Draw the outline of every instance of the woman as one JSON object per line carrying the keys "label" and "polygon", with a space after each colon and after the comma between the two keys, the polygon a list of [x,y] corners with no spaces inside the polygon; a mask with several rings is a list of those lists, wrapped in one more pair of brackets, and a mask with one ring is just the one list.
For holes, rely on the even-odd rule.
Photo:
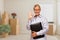
{"label": "woman", "polygon": [[[31,30],[30,26],[31,27],[30,25],[33,24],[41,22],[42,26],[43,29],[37,32],[33,31],[33,34],[31,31],[31,40],[46,40],[46,33],[48,30],[48,23],[46,18],[42,16],[41,17],[40,11],[41,13],[41,8],[39,4],[36,4],[36,6],[35,4],[33,8],[35,15],[34,17],[32,14],[29,15],[27,27],[28,30]],[[33,39],[35,38],[33,37],[39,36],[40,35],[45,35],[45,36]]]}

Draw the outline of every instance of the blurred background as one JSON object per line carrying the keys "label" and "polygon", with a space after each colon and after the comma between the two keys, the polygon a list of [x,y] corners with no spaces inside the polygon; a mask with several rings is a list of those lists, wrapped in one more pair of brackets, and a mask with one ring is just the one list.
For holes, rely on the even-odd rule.
{"label": "blurred background", "polygon": [[[47,34],[47,40],[60,40],[60,0],[0,0],[0,21],[2,19],[2,15],[6,12],[8,15],[9,13],[9,18],[12,20],[15,20],[10,18],[13,17],[11,15],[12,13],[16,13],[17,17],[16,16],[17,20],[19,20],[17,24],[18,24],[20,29],[18,30],[16,30],[16,28],[18,29],[18,27],[16,27],[15,30],[20,32],[19,33],[18,35],[14,34],[16,35],[9,35],[8,37],[4,38],[0,38],[0,40],[29,40],[30,38],[30,30],[29,32],[26,28],[26,26],[28,19],[28,13],[31,11],[33,14],[33,7],[35,4],[39,4],[41,7],[41,15],[45,16],[47,19],[50,26],[49,28],[50,28],[49,32]],[[10,25],[11,23],[11,22],[10,20]],[[14,32],[13,30],[12,32]],[[8,16],[7,15],[7,17],[8,17]],[[12,22],[13,22],[14,21],[12,21]],[[12,24],[13,26],[13,23]],[[15,23],[15,25],[16,25],[16,24]],[[14,30],[14,27],[13,28]]]}

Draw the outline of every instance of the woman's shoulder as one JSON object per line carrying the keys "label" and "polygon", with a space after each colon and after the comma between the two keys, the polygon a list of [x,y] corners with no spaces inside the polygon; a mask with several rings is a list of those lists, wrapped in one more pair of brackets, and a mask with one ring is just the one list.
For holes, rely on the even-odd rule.
{"label": "woman's shoulder", "polygon": [[46,17],[41,15],[42,16],[40,16],[42,20],[47,20],[47,18]]}

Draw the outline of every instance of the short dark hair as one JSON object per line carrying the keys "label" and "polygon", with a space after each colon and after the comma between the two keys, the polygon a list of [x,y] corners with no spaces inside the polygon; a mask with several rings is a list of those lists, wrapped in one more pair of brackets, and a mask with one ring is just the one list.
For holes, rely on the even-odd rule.
{"label": "short dark hair", "polygon": [[41,8],[39,4],[35,4],[33,8],[34,10],[36,6],[37,7],[38,6],[41,11]]}

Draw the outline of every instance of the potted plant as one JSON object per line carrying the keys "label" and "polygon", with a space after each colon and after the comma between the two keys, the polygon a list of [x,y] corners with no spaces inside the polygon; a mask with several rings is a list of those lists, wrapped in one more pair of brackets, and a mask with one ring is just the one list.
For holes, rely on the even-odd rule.
{"label": "potted plant", "polygon": [[2,35],[2,37],[6,37],[10,31],[10,26],[8,25],[0,25],[0,35]]}

